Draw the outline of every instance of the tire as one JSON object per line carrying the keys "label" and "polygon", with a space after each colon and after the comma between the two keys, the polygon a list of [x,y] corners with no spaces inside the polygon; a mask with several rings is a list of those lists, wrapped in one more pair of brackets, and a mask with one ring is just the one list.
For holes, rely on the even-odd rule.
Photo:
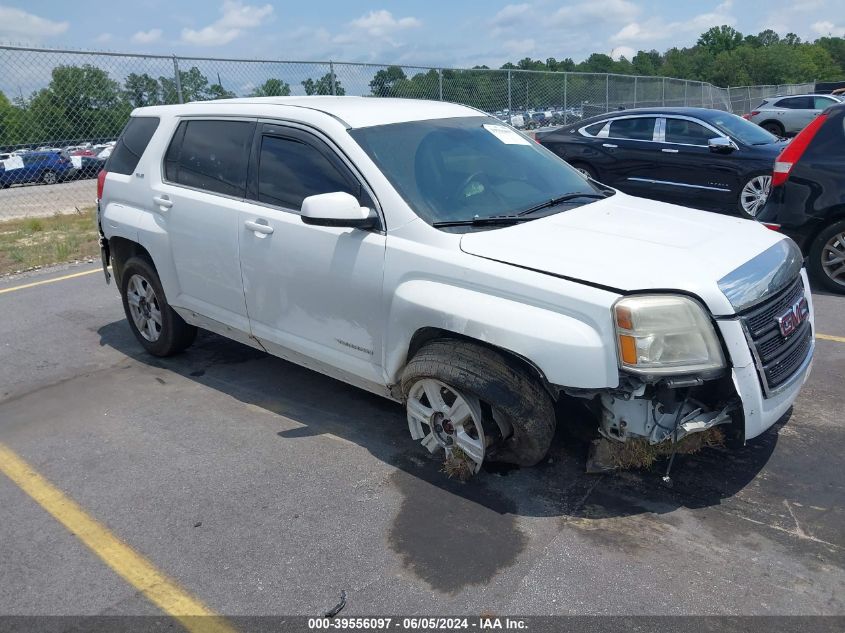
{"label": "tire", "polygon": [[570,163],[570,166],[582,173],[584,175],[593,180],[597,181],[598,177],[596,172],[594,168],[586,163],[577,161]]}
{"label": "tire", "polygon": [[42,173],[41,180],[42,183],[48,185],[55,184],[59,182],[59,180],[55,172],[51,170],[47,170]]}
{"label": "tire", "polygon": [[776,121],[767,121],[760,125],[767,131],[776,136],[785,137],[785,130],[782,124]]}
{"label": "tire", "polygon": [[770,193],[772,178],[771,173],[759,173],[753,175],[748,178],[740,189],[737,199],[737,210],[742,217],[752,219],[756,219],[757,214],[761,211]]}
{"label": "tire", "polygon": [[[418,351],[404,369],[401,380],[402,391],[411,424],[410,396],[421,381],[432,379],[467,397],[467,401],[477,401],[481,416],[480,420],[486,442],[483,460],[505,462],[527,467],[535,465],[546,456],[554,435],[556,423],[553,401],[539,380],[509,359],[491,349],[462,341],[444,339],[428,343]],[[418,437],[434,453],[433,443]],[[432,425],[430,436],[435,432]]]}
{"label": "tire", "polygon": [[[124,310],[132,332],[147,352],[155,356],[166,357],[182,351],[193,343],[198,329],[186,323],[168,304],[160,280],[154,267],[146,258],[132,257],[124,265],[121,275],[121,294]],[[157,312],[158,322],[154,319]]]}
{"label": "tire", "polygon": [[[845,220],[840,220],[829,225],[819,233],[812,243],[809,252],[809,269],[813,280],[832,293],[845,294],[845,260],[839,260],[840,256],[845,255]],[[837,252],[843,255],[837,256]]]}

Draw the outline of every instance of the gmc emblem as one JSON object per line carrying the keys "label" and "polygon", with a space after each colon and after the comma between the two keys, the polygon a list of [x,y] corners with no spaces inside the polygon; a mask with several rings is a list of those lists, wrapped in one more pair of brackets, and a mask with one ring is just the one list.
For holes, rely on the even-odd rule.
{"label": "gmc emblem", "polygon": [[785,338],[792,334],[809,315],[809,306],[806,298],[802,296],[802,298],[789,307],[785,312],[776,318],[781,334]]}

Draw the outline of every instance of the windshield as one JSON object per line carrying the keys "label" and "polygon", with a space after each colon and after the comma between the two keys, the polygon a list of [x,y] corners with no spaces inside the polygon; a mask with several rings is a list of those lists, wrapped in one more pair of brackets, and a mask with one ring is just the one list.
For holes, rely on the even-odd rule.
{"label": "windshield", "polygon": [[[349,132],[416,213],[429,223],[450,222],[515,214],[566,194],[582,193],[594,196],[601,191],[554,154],[491,117],[479,116],[408,122],[356,129]],[[577,198],[551,212],[594,201],[590,199]]]}
{"label": "windshield", "polygon": [[779,139],[758,125],[731,113],[720,113],[718,116],[708,119],[710,123],[731,137],[746,145],[763,145],[778,142]]}

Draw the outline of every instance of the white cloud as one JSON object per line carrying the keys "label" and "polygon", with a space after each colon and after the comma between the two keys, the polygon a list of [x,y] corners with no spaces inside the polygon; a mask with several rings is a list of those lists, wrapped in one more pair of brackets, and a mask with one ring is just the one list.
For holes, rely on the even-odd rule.
{"label": "white cloud", "polygon": [[495,27],[510,27],[524,22],[529,17],[532,12],[532,6],[528,3],[522,3],[520,4],[511,4],[507,5],[497,12],[490,21],[490,24]]}
{"label": "white cloud", "polygon": [[714,26],[731,25],[736,24],[736,20],[729,12],[732,6],[732,0],[727,0],[716,7],[714,11],[696,15],[685,21],[667,22],[662,17],[652,17],[642,21],[633,21],[628,23],[615,34],[610,37],[610,42],[618,44],[630,44],[637,43],[641,46],[654,46],[660,43],[665,43],[671,40],[673,44],[682,45],[686,42],[677,41],[687,36],[696,36]]}
{"label": "white cloud", "polygon": [[42,39],[62,34],[70,27],[68,22],[58,22],[43,18],[16,8],[0,6],[0,41],[38,41]]}
{"label": "white cloud", "polygon": [[603,23],[623,23],[631,21],[640,13],[640,6],[628,0],[594,0],[563,7],[553,14],[552,23],[562,26],[589,26],[593,28]]}
{"label": "white cloud", "polygon": [[212,46],[228,44],[242,35],[245,31],[256,27],[272,16],[274,9],[269,3],[262,6],[248,5],[236,0],[225,0],[222,5],[220,11],[222,15],[218,20],[207,26],[200,29],[184,28],[181,33],[181,40],[185,43],[201,46]]}
{"label": "white cloud", "polygon": [[155,42],[161,39],[163,33],[162,29],[154,28],[147,31],[137,31],[131,38],[131,40],[136,43],[147,44]]}
{"label": "white cloud", "polygon": [[829,21],[820,21],[812,24],[812,30],[817,34],[821,36],[830,36],[841,37],[845,36],[845,26],[838,26]]}
{"label": "white cloud", "polygon": [[526,38],[524,39],[513,39],[503,42],[503,48],[509,53],[516,56],[524,56],[533,52],[536,47],[536,41],[532,38]]}
{"label": "white cloud", "polygon": [[391,12],[383,9],[376,11],[372,11],[368,14],[354,20],[349,24],[354,28],[362,30],[372,37],[378,38],[391,36],[395,32],[406,29],[419,27],[423,24],[419,19],[412,17],[394,18]]}
{"label": "white cloud", "polygon": [[632,60],[635,55],[637,51],[633,48],[628,46],[619,46],[611,50],[610,57],[615,61],[619,61],[623,57],[627,58],[628,60]]}
{"label": "white cloud", "polygon": [[106,32],[99,35],[95,38],[95,42],[100,43],[107,43],[112,41],[113,37],[111,33]]}

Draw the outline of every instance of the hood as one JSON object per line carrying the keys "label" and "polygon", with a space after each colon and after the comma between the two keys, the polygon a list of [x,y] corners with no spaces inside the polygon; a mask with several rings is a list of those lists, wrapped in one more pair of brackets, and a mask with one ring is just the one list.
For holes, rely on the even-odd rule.
{"label": "hood", "polygon": [[733,314],[735,310],[719,286],[718,282],[785,238],[756,222],[630,196],[618,192],[609,198],[515,226],[463,234],[460,249],[469,254],[582,282],[620,292],[681,290],[699,297],[716,316]]}

